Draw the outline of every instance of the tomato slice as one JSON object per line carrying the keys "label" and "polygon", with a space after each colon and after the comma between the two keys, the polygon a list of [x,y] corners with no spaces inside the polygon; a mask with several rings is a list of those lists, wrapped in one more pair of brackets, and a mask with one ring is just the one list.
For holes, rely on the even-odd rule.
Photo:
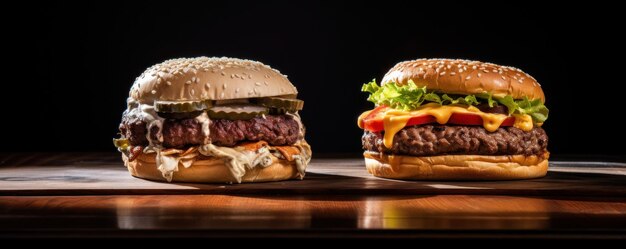
{"label": "tomato slice", "polygon": [[[388,108],[381,106],[371,111],[367,117],[363,119],[363,128],[370,131],[376,132],[384,130],[383,118],[378,117],[382,110]],[[469,113],[453,113],[448,121],[448,124],[467,125],[471,125],[482,126],[483,122],[482,118],[478,115],[473,114]],[[419,125],[430,123],[437,123],[435,117],[428,115],[422,115],[413,117],[408,120],[406,126],[410,126]],[[500,126],[513,126],[515,119],[514,117],[507,117]]]}
{"label": "tomato slice", "polygon": [[429,123],[435,123],[436,121],[435,117],[428,115],[421,115],[423,116],[418,116],[410,118],[405,126],[411,126],[424,124]]}
{"label": "tomato slice", "polygon": [[[379,131],[384,130],[383,121],[382,122],[382,117],[378,117],[378,115],[383,112],[382,111],[387,109],[388,107],[384,105],[381,105],[372,110],[362,121],[362,127],[367,130],[374,131]],[[379,120],[379,122],[377,121],[375,120]]]}

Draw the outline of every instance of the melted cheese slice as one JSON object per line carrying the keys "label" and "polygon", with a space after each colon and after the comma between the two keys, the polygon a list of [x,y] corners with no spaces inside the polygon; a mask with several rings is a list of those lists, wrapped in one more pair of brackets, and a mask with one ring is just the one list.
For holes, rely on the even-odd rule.
{"label": "melted cheese slice", "polygon": [[[409,111],[405,111],[388,108],[382,115],[384,131],[384,146],[391,149],[393,145],[393,138],[397,132],[404,128],[409,120],[413,117],[425,115],[433,116],[439,124],[446,124],[453,113],[467,113],[477,115],[481,117],[483,121],[483,127],[490,132],[496,131],[509,116],[501,114],[486,113],[473,106],[447,105],[443,106],[435,103],[428,103],[415,110]],[[532,119],[529,115],[523,114],[514,114],[515,121],[513,126],[525,131],[530,131],[533,127]],[[369,111],[359,116],[358,124],[362,129],[362,122],[369,112]]]}

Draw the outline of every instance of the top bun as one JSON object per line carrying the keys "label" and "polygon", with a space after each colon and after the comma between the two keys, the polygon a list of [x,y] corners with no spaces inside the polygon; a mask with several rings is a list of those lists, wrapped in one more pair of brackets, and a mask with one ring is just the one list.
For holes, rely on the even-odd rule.
{"label": "top bun", "polygon": [[454,94],[470,94],[491,93],[496,97],[503,97],[510,94],[514,99],[520,99],[527,97],[530,99],[539,99],[545,103],[545,97],[542,89],[539,83],[531,76],[516,68],[475,61],[463,60],[441,59],[417,59],[419,60],[406,61],[396,64],[383,78],[381,84],[394,83],[398,85],[406,85],[410,79],[418,86],[425,86],[430,90],[434,90],[440,92]]}
{"label": "top bun", "polygon": [[268,66],[256,61],[222,57],[198,57],[196,58],[186,58],[172,59],[150,67],[136,79],[130,91],[130,97],[144,104],[153,104],[154,100],[166,101],[226,100],[274,96],[296,97],[297,90],[284,75]]}

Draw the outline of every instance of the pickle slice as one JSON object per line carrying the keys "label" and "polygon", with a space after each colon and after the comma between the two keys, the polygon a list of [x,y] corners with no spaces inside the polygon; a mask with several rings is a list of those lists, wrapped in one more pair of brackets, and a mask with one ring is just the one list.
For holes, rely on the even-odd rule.
{"label": "pickle slice", "polygon": [[250,105],[242,104],[230,104],[232,105],[214,106],[207,110],[207,113],[210,118],[215,119],[241,120],[247,120],[261,115],[268,114],[268,108],[261,106]]}
{"label": "pickle slice", "polygon": [[194,118],[201,114],[205,110],[212,106],[212,100],[203,100],[201,101],[155,101],[155,109],[157,113],[160,117],[171,119],[183,119]]}
{"label": "pickle slice", "polygon": [[187,119],[194,118],[200,115],[204,111],[194,111],[190,112],[157,112],[158,116],[168,119]]}
{"label": "pickle slice", "polygon": [[269,114],[272,115],[283,115],[287,113],[288,112],[284,109],[270,108],[269,109]]}
{"label": "pickle slice", "polygon": [[212,100],[203,100],[201,101],[155,101],[155,111],[162,113],[181,113],[201,111],[208,109],[212,106]]}
{"label": "pickle slice", "polygon": [[286,112],[292,113],[297,111],[302,110],[304,101],[297,99],[293,99],[277,97],[267,97],[265,98],[261,98],[255,99],[255,103],[259,104],[272,109],[271,112],[272,114],[276,113],[277,114],[283,114]]}
{"label": "pickle slice", "polygon": [[129,140],[125,138],[118,138],[120,139],[114,138],[113,141],[114,146],[120,150],[120,151],[124,151],[128,150],[128,149],[130,145]]}

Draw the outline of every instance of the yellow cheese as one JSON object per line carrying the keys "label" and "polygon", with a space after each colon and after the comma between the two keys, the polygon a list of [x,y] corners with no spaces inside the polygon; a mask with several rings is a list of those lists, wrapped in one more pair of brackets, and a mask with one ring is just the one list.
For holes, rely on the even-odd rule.
{"label": "yellow cheese", "polygon": [[[515,118],[514,128],[515,127],[525,131],[530,131],[533,127],[532,118],[530,115],[524,114],[513,114],[513,115]],[[540,127],[542,123],[537,125]]]}
{"label": "yellow cheese", "polygon": [[362,122],[362,120],[366,117],[371,113],[371,109],[370,111],[366,111],[361,114],[358,118],[357,122],[358,122],[357,124],[359,128],[363,129]]}
{"label": "yellow cheese", "polygon": [[[433,116],[439,124],[446,124],[453,113],[468,113],[480,116],[483,121],[483,126],[486,130],[491,132],[496,131],[509,116],[502,114],[484,113],[477,108],[472,106],[450,105],[443,106],[436,103],[428,103],[415,110],[409,111],[405,111],[393,109],[386,110],[382,115],[384,130],[385,130],[383,144],[388,148],[392,148],[394,135],[399,131],[404,128],[408,121],[411,117],[427,115]],[[515,120],[514,127],[518,128],[525,131],[530,131],[533,127],[532,119],[529,115],[523,114],[514,114]],[[358,121],[360,129],[362,127],[362,120],[371,112],[367,111],[360,115]]]}

